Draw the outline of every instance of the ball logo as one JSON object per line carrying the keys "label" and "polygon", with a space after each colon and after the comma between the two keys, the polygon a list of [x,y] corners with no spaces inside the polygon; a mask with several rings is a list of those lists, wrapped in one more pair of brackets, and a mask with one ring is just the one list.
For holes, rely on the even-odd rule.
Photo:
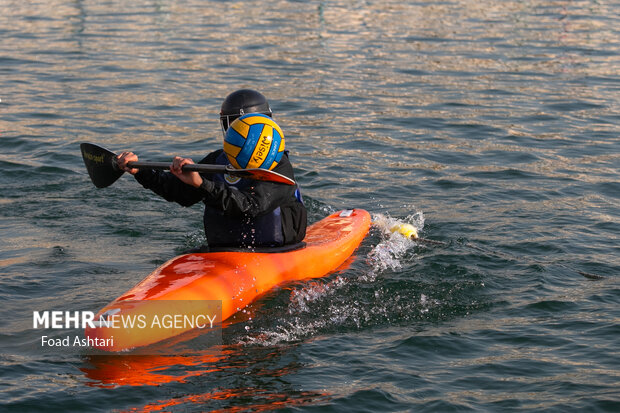
{"label": "ball logo", "polygon": [[224,178],[227,183],[231,185],[237,184],[241,179],[240,177],[233,176],[228,174],[224,174]]}
{"label": "ball logo", "polygon": [[253,162],[259,165],[263,162],[265,158],[269,151],[271,144],[272,140],[272,136],[263,136],[259,141],[253,157]]}
{"label": "ball logo", "polygon": [[83,150],[83,155],[84,159],[87,159],[91,161],[99,164],[103,164],[104,160],[104,156],[103,154],[97,155],[84,151]]}

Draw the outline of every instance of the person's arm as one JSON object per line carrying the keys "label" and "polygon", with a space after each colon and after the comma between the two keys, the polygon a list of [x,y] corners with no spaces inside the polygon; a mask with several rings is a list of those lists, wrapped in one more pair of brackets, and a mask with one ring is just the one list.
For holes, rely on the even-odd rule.
{"label": "person's arm", "polygon": [[[261,181],[256,181],[250,187],[240,190],[232,186],[227,185],[222,182],[216,182],[206,179],[195,172],[182,172],[182,166],[188,164],[193,164],[192,160],[188,158],[175,158],[171,172],[189,186],[196,188],[200,193],[205,204],[221,211],[230,216],[257,216],[268,212],[290,200],[294,193],[296,187]],[[286,157],[276,168],[275,170],[288,176],[292,174],[292,168]]]}
{"label": "person's arm", "polygon": [[144,187],[159,195],[168,201],[177,203],[183,206],[189,207],[201,201],[203,196],[201,191],[194,187],[184,183],[171,173],[155,170],[148,170],[142,170],[134,175],[137,181]]}
{"label": "person's arm", "polygon": [[117,163],[120,168],[133,175],[138,182],[144,187],[161,196],[168,201],[172,202],[176,202],[183,206],[190,206],[202,200],[202,192],[196,188],[181,181],[173,174],[166,172],[148,169],[131,169],[127,167],[127,163],[131,161],[138,161],[138,157],[133,152],[122,152],[117,159]]}

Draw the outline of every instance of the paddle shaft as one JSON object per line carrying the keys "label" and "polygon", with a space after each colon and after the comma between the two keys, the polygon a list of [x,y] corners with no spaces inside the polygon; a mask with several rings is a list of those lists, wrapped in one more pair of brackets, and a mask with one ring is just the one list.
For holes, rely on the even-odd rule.
{"label": "paddle shaft", "polygon": [[[80,144],[82,154],[84,162],[90,177],[97,188],[104,188],[115,182],[125,171],[118,167],[116,154],[98,145],[84,142]],[[260,168],[242,169],[236,169],[230,165],[204,164],[187,164],[182,167],[182,171],[194,171],[207,174],[225,174],[253,180],[280,183],[290,185],[297,185],[293,179],[274,171]],[[170,163],[166,162],[153,162],[131,161],[127,163],[128,168],[143,169],[170,170]]]}
{"label": "paddle shaft", "polygon": [[[192,164],[187,164],[182,167],[182,171],[191,171],[209,173],[226,173],[230,172],[234,173],[234,171],[230,171],[225,165]],[[143,169],[170,170],[170,163],[162,162],[149,162],[139,161],[131,162],[126,163],[129,168]]]}
{"label": "paddle shaft", "polygon": [[[282,183],[289,185],[295,185],[295,181],[285,176],[274,171],[259,168],[249,169],[236,169],[231,166],[212,164],[187,164],[182,167],[183,172],[188,171],[211,174],[221,173],[250,179]],[[170,163],[162,162],[153,162],[131,161],[127,163],[128,168],[166,170],[170,170]]]}

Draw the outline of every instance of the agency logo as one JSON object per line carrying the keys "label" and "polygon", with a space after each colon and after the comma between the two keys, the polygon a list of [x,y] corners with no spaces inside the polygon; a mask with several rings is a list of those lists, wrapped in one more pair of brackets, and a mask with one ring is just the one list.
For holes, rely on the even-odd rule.
{"label": "agency logo", "polygon": [[221,344],[221,300],[144,300],[142,301],[120,301],[112,303],[98,313],[90,311],[67,311],[53,310],[32,312],[32,328],[41,333],[34,346],[45,351],[79,349],[81,353],[91,354],[110,353],[126,354],[177,355],[186,352],[186,342],[194,341],[194,347],[203,349]]}

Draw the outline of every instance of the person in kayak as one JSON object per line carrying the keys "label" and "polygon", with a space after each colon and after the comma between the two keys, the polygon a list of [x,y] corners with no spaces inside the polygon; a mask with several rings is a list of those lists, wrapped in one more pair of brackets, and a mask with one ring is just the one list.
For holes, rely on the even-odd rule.
{"label": "person in kayak", "polygon": [[[133,152],[122,152],[117,159],[118,166],[133,175],[139,183],[167,200],[188,207],[202,201],[204,205],[204,228],[209,250],[233,247],[277,247],[300,244],[305,236],[307,221],[307,212],[297,185],[288,185],[237,178],[223,174],[202,175],[197,172],[182,172],[182,166],[194,163],[190,158],[174,157],[169,172],[145,169],[132,169],[127,167],[127,162],[139,160]],[[288,151],[284,151],[284,137],[279,127],[272,119],[272,111],[266,98],[259,92],[249,89],[240,89],[228,95],[221,106],[220,121],[224,136],[224,147],[207,155],[198,163],[232,165],[238,169],[259,167],[272,170],[294,180],[293,168],[288,156]],[[264,161],[259,165],[247,160],[263,149],[260,139],[245,139],[249,126],[244,122],[257,123],[257,128],[264,124],[273,131],[273,141]]]}

